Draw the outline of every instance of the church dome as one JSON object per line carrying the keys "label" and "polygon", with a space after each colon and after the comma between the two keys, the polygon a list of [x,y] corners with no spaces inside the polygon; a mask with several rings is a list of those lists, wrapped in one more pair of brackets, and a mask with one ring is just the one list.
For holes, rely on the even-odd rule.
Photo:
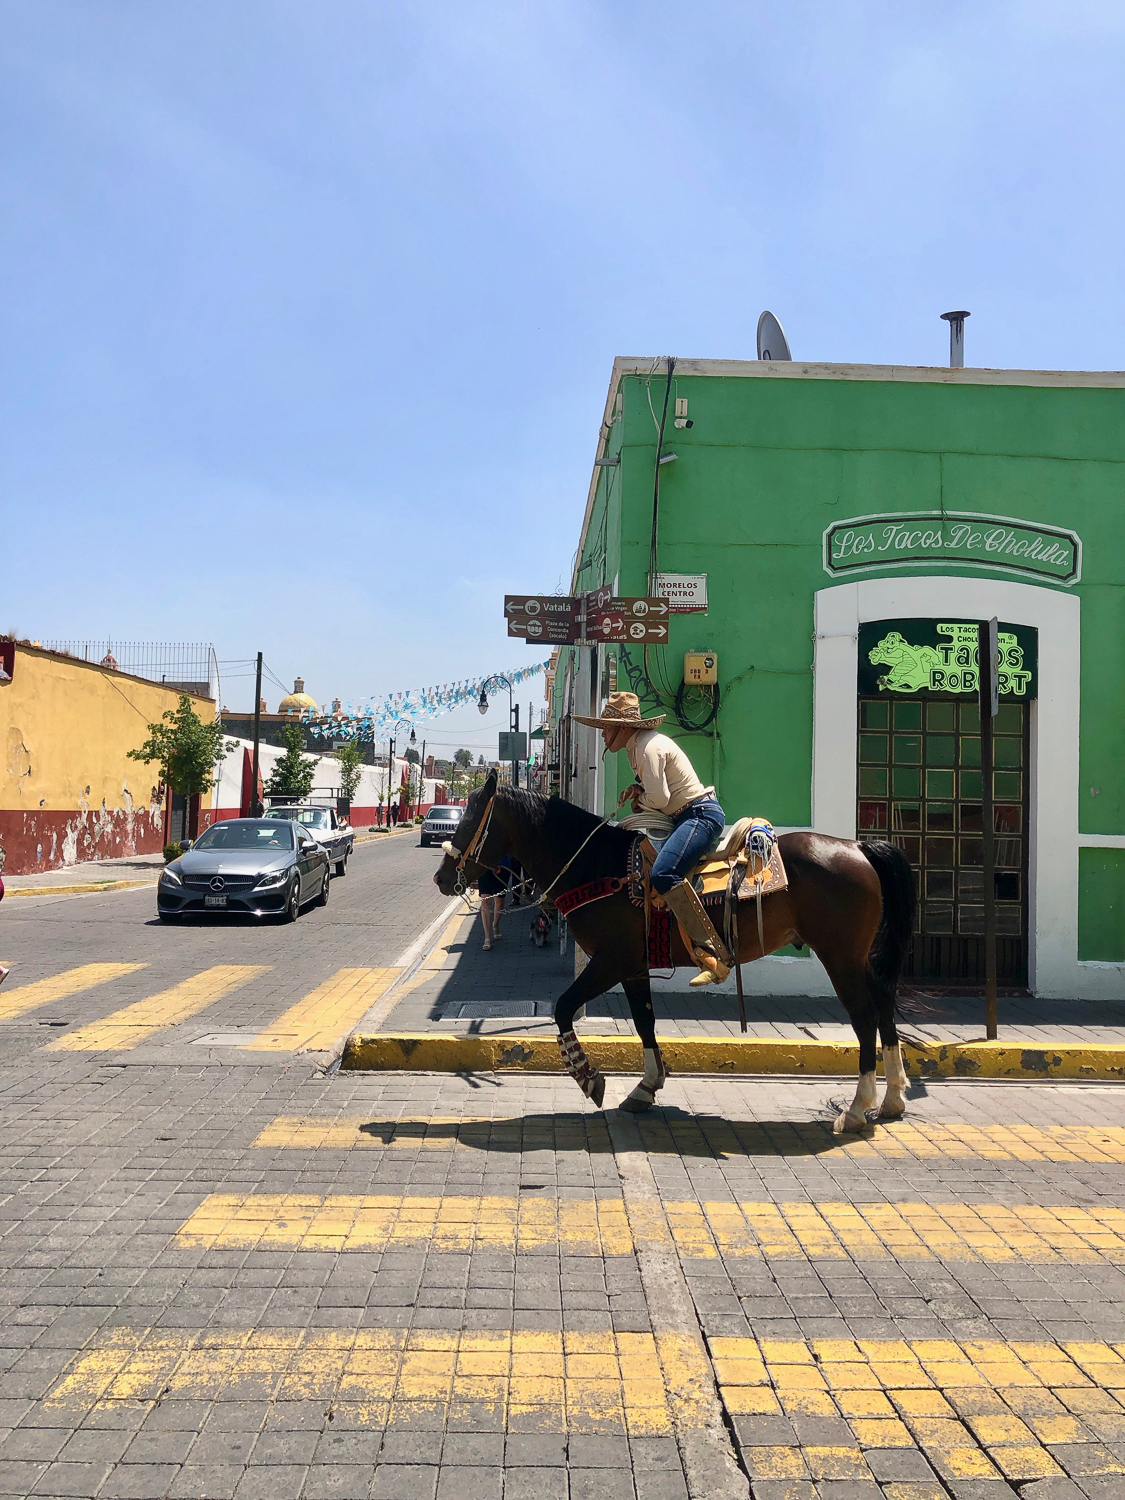
{"label": "church dome", "polygon": [[313,698],[304,692],[304,680],[299,677],[294,680],[293,692],[282,699],[278,706],[278,713],[303,713],[310,710],[315,715],[318,711],[318,706]]}

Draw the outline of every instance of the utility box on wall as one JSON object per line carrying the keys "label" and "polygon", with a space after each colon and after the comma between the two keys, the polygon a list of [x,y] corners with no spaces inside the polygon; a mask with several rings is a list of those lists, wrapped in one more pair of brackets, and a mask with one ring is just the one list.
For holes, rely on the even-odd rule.
{"label": "utility box on wall", "polygon": [[683,679],[686,685],[691,686],[715,685],[717,681],[717,654],[713,652],[686,652],[684,659],[684,670]]}

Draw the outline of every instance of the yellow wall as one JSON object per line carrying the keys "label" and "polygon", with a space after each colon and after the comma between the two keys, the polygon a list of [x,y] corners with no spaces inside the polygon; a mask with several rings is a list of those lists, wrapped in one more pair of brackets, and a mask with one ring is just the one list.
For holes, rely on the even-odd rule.
{"label": "yellow wall", "polygon": [[[127,759],[127,752],[144,743],[148,724],[179,703],[178,690],[17,644],[12,682],[0,685],[0,724],[3,758],[0,768],[0,838],[8,852],[8,871],[56,867],[79,860],[160,848],[164,800],[154,793],[159,767]],[[193,697],[193,707],[207,723],[215,718],[215,705],[210,699]]]}

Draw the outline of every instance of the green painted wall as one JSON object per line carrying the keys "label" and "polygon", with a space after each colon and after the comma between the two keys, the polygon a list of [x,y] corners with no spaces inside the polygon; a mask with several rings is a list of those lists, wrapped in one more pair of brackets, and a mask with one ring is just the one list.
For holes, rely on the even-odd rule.
{"label": "green painted wall", "polygon": [[1125,850],[1084,848],[1079,850],[1080,860],[1079,887],[1079,958],[1086,961],[1125,962]]}
{"label": "green painted wall", "polygon": [[[967,510],[1058,525],[1078,532],[1083,542],[1083,579],[1073,590],[1083,598],[1081,832],[1125,833],[1125,416],[1125,390],[688,375],[674,377],[672,399],[687,398],[691,430],[666,428],[664,450],[679,456],[661,469],[659,567],[666,571],[708,573],[709,614],[672,617],[669,647],[649,653],[650,677],[673,688],[680,682],[685,649],[716,649],[723,695],[718,723],[705,733],[687,733],[669,722],[705,781],[714,781],[729,817],[752,811],[788,825],[810,822],[813,594],[833,581],[822,567],[822,534],[835,521],[884,511]],[[659,416],[666,377],[657,371],[648,390],[643,376],[623,377],[621,414],[614,422],[607,452],[621,455],[621,467],[602,471],[594,511],[582,543],[580,589],[616,580],[620,594],[644,594],[648,569],[656,431],[649,400]],[[1112,945],[1106,923],[1121,925],[1121,905],[1092,907],[1097,878],[1088,878],[1083,854],[1083,941],[1100,950]],[[942,572],[1010,578],[1013,574],[942,561]],[[908,560],[860,577],[904,575],[927,570]],[[606,807],[616,801],[616,774],[607,766]],[[840,755],[854,757],[855,746],[841,744]]]}

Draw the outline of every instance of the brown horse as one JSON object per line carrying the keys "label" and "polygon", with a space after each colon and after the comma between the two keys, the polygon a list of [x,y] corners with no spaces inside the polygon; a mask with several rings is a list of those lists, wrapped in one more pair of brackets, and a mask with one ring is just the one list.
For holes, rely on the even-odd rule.
{"label": "brown horse", "polygon": [[[912,873],[903,853],[887,842],[863,843],[807,832],[779,836],[789,882],[788,890],[763,898],[764,947],[760,944],[756,919],[738,922],[739,961],[748,962],[795,942],[807,945],[823,964],[859,1040],[859,1080],[854,1100],[835,1122],[836,1131],[862,1129],[876,1104],[877,1035],[882,1041],[886,1090],[877,1116],[896,1119],[904,1113],[906,1081],[895,1022],[895,995],[913,925],[916,898]],[[433,879],[445,895],[464,888],[508,854],[519,862],[549,899],[605,876],[623,876],[633,835],[565,801],[497,784],[495,771],[469,799],[464,818]],[[601,1105],[605,1081],[590,1064],[572,1030],[577,1010],[620,982],[645,1051],[645,1077],[624,1105],[635,1112],[649,1107],[666,1076],[655,1035],[646,946],[645,915],[622,889],[573,910],[568,924],[590,961],[556,1002],[555,1017],[565,1064],[588,1096]],[[671,962],[695,968],[674,923]]]}

